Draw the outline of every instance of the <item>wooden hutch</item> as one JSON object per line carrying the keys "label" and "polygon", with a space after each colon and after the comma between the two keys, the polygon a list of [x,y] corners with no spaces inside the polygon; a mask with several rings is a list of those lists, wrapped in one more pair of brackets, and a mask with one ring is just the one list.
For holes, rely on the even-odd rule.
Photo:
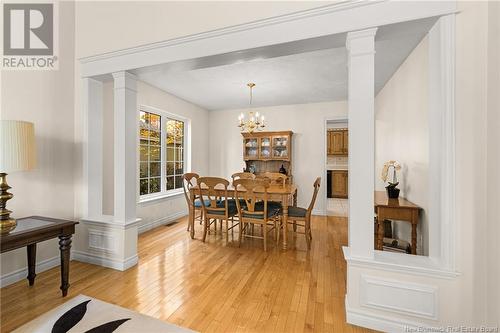
{"label": "wooden hutch", "polygon": [[292,131],[275,131],[273,132],[265,132],[243,133],[243,155],[246,171],[252,172],[256,174],[260,174],[266,172],[279,172],[282,164],[291,182],[292,178]]}

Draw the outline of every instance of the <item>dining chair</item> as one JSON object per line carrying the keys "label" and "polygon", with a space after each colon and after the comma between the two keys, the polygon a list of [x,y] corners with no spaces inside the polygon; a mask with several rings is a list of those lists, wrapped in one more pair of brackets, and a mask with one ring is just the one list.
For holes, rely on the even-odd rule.
{"label": "dining chair", "polygon": [[[200,200],[197,195],[194,196],[194,200],[191,200],[190,192],[192,188],[198,184],[198,180],[200,176],[196,173],[186,173],[182,175],[183,179],[183,188],[184,194],[188,207],[189,213],[194,215],[194,221],[199,220],[201,225],[203,221],[203,216],[202,205]],[[188,223],[187,231],[190,231],[190,220]],[[195,215],[198,210],[201,213],[197,216]]]}
{"label": "dining chair", "polygon": [[[226,237],[226,245],[228,242],[228,232],[236,226],[234,223],[234,217],[237,213],[237,209],[235,200],[228,199],[228,187],[230,183],[226,179],[217,177],[200,177],[198,180],[199,187],[198,185],[199,194],[202,206],[204,220],[203,243],[206,239],[206,235],[210,228],[211,224],[215,223],[215,231],[217,228],[216,222],[221,219],[221,230],[222,228],[222,221],[225,221]],[[231,220],[232,224],[231,228],[229,228],[229,220]]]}
{"label": "dining chair", "polygon": [[255,179],[255,175],[253,173],[247,172],[237,172],[239,173],[234,173],[231,177],[233,182],[237,179]]}
{"label": "dining chair", "polygon": [[[321,181],[321,177],[318,177],[313,184],[314,188],[313,195],[310,203],[307,209],[299,207],[293,206],[288,206],[288,223],[293,224],[293,228],[294,232],[298,233],[305,234],[308,249],[312,248],[311,247],[312,236],[311,225],[311,216],[315,203],[320,186]],[[304,227],[304,232],[298,232],[296,227]],[[304,224],[299,224],[296,222],[304,222]]]}
{"label": "dining chair", "polygon": [[[237,209],[240,223],[239,246],[241,246],[242,237],[256,238],[263,239],[264,245],[264,251],[267,251],[267,238],[268,232],[273,231],[277,232],[277,227],[280,216],[279,209],[269,204],[268,195],[269,181],[266,179],[236,179],[233,183]],[[248,227],[256,224],[262,226],[262,237],[252,235],[245,233]],[[244,205],[240,204],[244,201]]]}
{"label": "dining chair", "polygon": [[286,182],[288,177],[284,174],[276,172],[266,172],[262,174],[259,176],[267,178],[270,180],[270,184],[273,185],[280,185],[284,187],[285,187]]}

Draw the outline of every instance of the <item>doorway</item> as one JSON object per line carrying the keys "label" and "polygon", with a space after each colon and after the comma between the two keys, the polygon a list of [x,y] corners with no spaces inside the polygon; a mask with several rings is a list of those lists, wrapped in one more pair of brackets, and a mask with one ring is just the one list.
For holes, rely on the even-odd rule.
{"label": "doorway", "polygon": [[348,217],[348,179],[349,175],[348,164],[348,157],[349,153],[348,144],[349,136],[348,131],[348,123],[347,119],[327,119],[325,122],[325,137],[326,145],[325,154],[326,192],[326,212],[328,216]]}

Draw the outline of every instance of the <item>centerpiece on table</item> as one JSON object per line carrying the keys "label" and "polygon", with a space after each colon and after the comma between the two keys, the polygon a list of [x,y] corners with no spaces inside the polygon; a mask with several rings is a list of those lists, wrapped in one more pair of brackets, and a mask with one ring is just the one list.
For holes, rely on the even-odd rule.
{"label": "centerpiece on table", "polygon": [[[389,184],[386,187],[387,194],[389,198],[396,199],[399,197],[400,189],[397,187],[399,183],[397,179],[397,171],[401,170],[401,165],[398,161],[390,160],[385,163],[382,172],[381,179]],[[390,171],[392,171],[392,179],[388,180]]]}

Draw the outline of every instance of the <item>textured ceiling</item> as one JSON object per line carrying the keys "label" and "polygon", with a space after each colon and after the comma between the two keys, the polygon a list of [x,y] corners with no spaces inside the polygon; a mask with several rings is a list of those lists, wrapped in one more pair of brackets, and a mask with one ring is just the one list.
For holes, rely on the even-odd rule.
{"label": "textured ceiling", "polygon": [[[338,100],[345,100],[347,96],[347,51],[344,46],[346,34],[338,34],[314,39],[231,53],[140,69],[135,71],[141,80],[188,101],[210,110],[241,108],[248,107],[248,90],[246,83],[255,82],[253,106],[264,106],[307,103]],[[389,25],[379,28],[376,37],[375,76],[375,92],[378,92],[434,24],[435,19],[425,19],[402,24]]]}

